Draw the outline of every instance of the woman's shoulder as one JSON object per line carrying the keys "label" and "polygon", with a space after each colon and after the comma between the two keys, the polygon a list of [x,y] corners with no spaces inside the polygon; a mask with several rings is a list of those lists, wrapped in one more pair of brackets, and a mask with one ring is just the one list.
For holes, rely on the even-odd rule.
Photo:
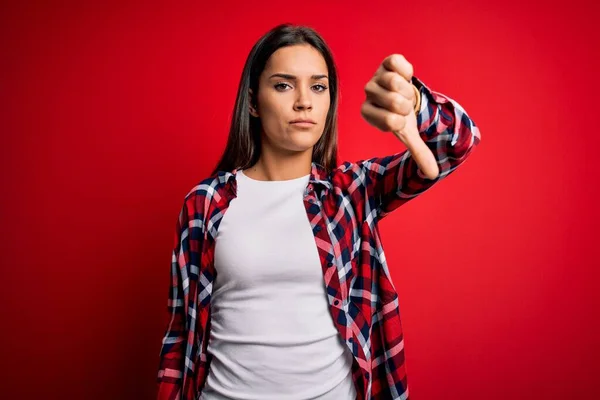
{"label": "woman's shoulder", "polygon": [[224,183],[221,173],[217,175],[212,175],[208,177],[203,178],[199,181],[188,191],[187,196],[207,196],[212,194],[216,188]]}
{"label": "woman's shoulder", "polygon": [[184,197],[185,203],[189,206],[197,206],[211,200],[214,195],[229,181],[229,179],[233,174],[230,172],[219,171],[219,172],[203,178],[196,182],[187,192]]}
{"label": "woman's shoulder", "polygon": [[333,173],[340,173],[345,174],[359,171],[361,168],[361,163],[364,161],[360,160],[362,161],[344,161],[334,169]]}
{"label": "woman's shoulder", "polygon": [[358,161],[344,161],[331,171],[330,179],[334,185],[353,186],[365,184],[365,169],[363,164],[365,160],[360,160]]}

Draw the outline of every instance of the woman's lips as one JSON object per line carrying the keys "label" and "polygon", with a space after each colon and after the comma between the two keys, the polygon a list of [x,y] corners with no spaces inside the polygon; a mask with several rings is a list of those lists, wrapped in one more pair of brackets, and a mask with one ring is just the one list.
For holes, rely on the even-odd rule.
{"label": "woman's lips", "polygon": [[290,124],[299,127],[307,128],[309,127],[313,127],[315,124],[311,122],[293,122]]}

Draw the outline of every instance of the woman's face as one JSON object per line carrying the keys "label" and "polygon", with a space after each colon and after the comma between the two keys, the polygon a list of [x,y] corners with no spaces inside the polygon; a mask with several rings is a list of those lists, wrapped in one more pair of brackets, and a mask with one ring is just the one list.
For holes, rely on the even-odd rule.
{"label": "woman's face", "polygon": [[[330,104],[330,97],[327,65],[321,54],[313,46],[303,44],[283,47],[274,52],[270,57],[259,79],[257,110],[251,110],[251,114],[261,119],[263,143],[277,150],[300,152],[311,150],[323,133],[326,119]],[[293,123],[297,119],[313,121],[311,123]]]}

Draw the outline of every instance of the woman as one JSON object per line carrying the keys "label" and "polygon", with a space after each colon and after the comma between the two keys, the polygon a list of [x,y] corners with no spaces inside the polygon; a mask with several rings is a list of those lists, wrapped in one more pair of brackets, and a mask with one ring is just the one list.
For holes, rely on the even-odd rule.
{"label": "woman", "polygon": [[398,297],[391,279],[376,224],[387,214],[422,193],[455,170],[481,141],[478,128],[455,101],[429,89],[413,75],[411,64],[399,55],[388,56],[365,87],[366,99],[361,111],[364,118],[380,130],[393,132],[407,147],[406,151],[384,157],[337,165],[337,125],[338,79],[331,51],[313,29],[283,24],[266,33],[253,47],[244,67],[226,149],[212,176],[199,183],[186,195],[177,225],[172,260],[172,282],[169,301],[170,320],[160,354],[158,399],[408,399],[408,392]]}

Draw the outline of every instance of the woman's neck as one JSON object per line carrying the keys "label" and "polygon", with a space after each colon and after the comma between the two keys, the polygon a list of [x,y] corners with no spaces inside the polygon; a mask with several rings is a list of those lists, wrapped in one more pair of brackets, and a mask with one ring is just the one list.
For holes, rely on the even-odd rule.
{"label": "woman's neck", "polygon": [[312,153],[312,148],[304,152],[282,153],[276,153],[268,151],[262,151],[259,159],[256,164],[244,171],[244,175],[256,180],[272,181],[296,179],[307,175],[311,173]]}

